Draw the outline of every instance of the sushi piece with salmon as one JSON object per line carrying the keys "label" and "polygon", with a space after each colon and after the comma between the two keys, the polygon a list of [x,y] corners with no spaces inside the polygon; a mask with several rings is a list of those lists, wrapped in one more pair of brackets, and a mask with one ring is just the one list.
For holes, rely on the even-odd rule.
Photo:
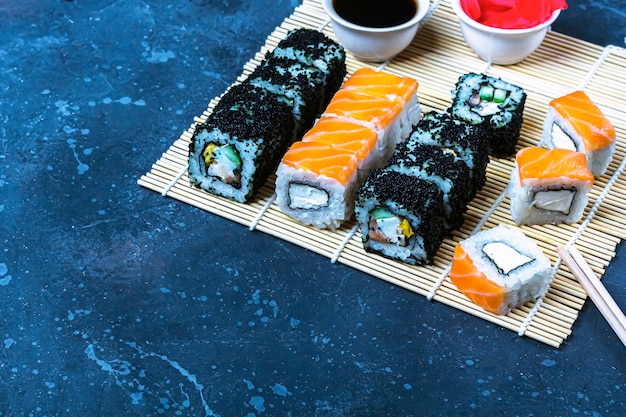
{"label": "sushi piece with salmon", "polygon": [[616,135],[614,127],[611,122],[585,92],[578,90],[551,101],[544,123],[543,134],[543,141],[548,148],[561,148],[573,150],[586,154],[589,170],[597,177],[605,173],[612,159],[615,148]]}
{"label": "sushi piece with salmon", "polygon": [[572,150],[559,148],[549,149],[541,147],[527,147],[520,150],[516,155],[514,167],[511,172],[508,192],[510,199],[510,211],[513,221],[518,225],[574,223],[580,220],[588,201],[588,194],[594,182],[594,177],[587,165],[585,154]]}
{"label": "sushi piece with salmon", "polygon": [[276,173],[276,202],[282,212],[304,224],[320,228],[335,229],[352,216],[354,205],[354,195],[369,169],[378,162],[372,159],[373,150],[377,145],[378,133],[370,128],[347,121],[329,117],[323,117],[305,135],[301,141],[295,142],[283,156]]}
{"label": "sushi piece with salmon", "polygon": [[361,68],[356,71],[344,83],[341,88],[334,96],[324,111],[324,115],[349,120],[376,130],[380,133],[380,137],[377,148],[382,166],[391,155],[398,144],[406,139],[415,125],[421,119],[421,107],[417,93],[419,84],[417,80],[367,68]]}
{"label": "sushi piece with salmon", "polygon": [[319,120],[304,136],[301,141],[294,143],[284,155],[276,172],[276,202],[281,211],[301,223],[319,228],[336,229],[353,215],[356,189],[362,184],[369,171],[383,166],[394,151],[396,144],[405,139],[401,132],[410,131],[405,125],[414,126],[421,116],[421,108],[417,95],[418,82],[409,78],[363,68],[356,71],[333,97]]}
{"label": "sushi piece with salmon", "polygon": [[444,196],[440,187],[434,182],[413,175],[410,170],[386,168],[371,170],[364,184],[357,191],[355,215],[360,228],[363,247],[365,251],[414,265],[431,264],[447,232],[443,220],[445,215]]}
{"label": "sushi piece with salmon", "polygon": [[498,315],[505,315],[517,307],[536,299],[547,290],[551,275],[551,263],[534,241],[517,228],[500,225],[494,228],[482,231],[456,244],[449,277],[452,283],[471,301],[486,311]]}

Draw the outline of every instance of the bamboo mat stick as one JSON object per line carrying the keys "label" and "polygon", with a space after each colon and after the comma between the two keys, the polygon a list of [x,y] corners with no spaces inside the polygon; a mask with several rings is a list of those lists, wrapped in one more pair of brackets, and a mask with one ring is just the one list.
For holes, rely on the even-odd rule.
{"label": "bamboo mat stick", "polygon": [[626,346],[626,317],[607,290],[587,263],[580,252],[573,245],[567,250],[564,246],[559,246],[557,250],[565,263],[587,293],[624,345]]}

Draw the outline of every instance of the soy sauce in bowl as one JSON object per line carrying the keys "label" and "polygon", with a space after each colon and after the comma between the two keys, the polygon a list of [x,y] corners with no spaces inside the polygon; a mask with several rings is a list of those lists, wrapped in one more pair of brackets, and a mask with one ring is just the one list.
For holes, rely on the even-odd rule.
{"label": "soy sauce in bowl", "polygon": [[416,0],[362,0],[358,1],[352,0],[332,0],[332,4],[337,14],[346,20],[357,25],[374,28],[386,28],[401,25],[411,20],[416,14],[418,10],[418,6]]}
{"label": "soy sauce in bowl", "polygon": [[411,44],[419,27],[427,15],[430,8],[430,0],[320,0],[330,20],[334,34],[339,42],[357,59],[368,62],[383,62],[393,58]]}

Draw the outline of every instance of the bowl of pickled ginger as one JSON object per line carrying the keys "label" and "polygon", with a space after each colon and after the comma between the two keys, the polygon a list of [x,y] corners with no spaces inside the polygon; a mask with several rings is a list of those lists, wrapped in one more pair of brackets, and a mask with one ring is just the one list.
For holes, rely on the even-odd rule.
{"label": "bowl of pickled ginger", "polygon": [[451,0],[452,7],[459,20],[461,31],[468,46],[482,59],[490,64],[507,65],[515,64],[524,60],[538,48],[543,41],[551,25],[558,17],[561,11],[567,8],[566,0],[536,0],[530,1],[508,0]]}

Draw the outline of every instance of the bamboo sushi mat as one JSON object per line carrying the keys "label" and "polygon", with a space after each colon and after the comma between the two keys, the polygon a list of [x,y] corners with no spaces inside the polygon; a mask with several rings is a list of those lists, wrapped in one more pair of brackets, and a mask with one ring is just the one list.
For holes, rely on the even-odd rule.
{"label": "bamboo sushi mat", "polygon": [[[194,125],[205,120],[219,98],[212,100],[203,114],[194,118],[193,123],[138,182],[141,186],[289,242],[386,281],[554,347],[559,347],[569,335],[586,298],[585,292],[561,262],[556,251],[556,245],[576,245],[596,272],[601,275],[615,255],[616,246],[626,235],[623,224],[626,217],[626,180],[620,175],[624,169],[626,149],[626,84],[626,51],[612,45],[605,48],[550,31],[539,49],[521,63],[510,66],[489,65],[477,57],[466,44],[448,0],[436,1],[431,6],[426,20],[410,46],[392,61],[380,65],[368,64],[356,60],[348,54],[348,75],[360,67],[368,67],[418,79],[418,94],[424,111],[445,109],[451,101],[451,92],[459,76],[468,72],[484,72],[523,87],[527,95],[519,146],[537,145],[541,137],[543,119],[551,99],[582,88],[614,124],[618,138],[615,155],[607,173],[595,182],[584,217],[578,224],[521,227],[522,231],[534,240],[552,261],[554,274],[548,291],[537,300],[514,310],[505,316],[492,315],[477,307],[456,289],[447,276],[456,243],[481,229],[494,227],[499,224],[512,225],[506,190],[514,159],[492,159],[488,167],[486,185],[469,205],[464,225],[442,244],[432,266],[413,266],[364,252],[356,222],[351,220],[334,232],[303,226],[282,213],[274,203],[272,176],[251,201],[246,204],[232,202],[191,187],[186,173],[188,148]],[[244,78],[291,29],[302,27],[318,29],[334,39],[334,34],[319,0],[305,0],[267,39],[266,43],[244,67],[240,79]]]}

